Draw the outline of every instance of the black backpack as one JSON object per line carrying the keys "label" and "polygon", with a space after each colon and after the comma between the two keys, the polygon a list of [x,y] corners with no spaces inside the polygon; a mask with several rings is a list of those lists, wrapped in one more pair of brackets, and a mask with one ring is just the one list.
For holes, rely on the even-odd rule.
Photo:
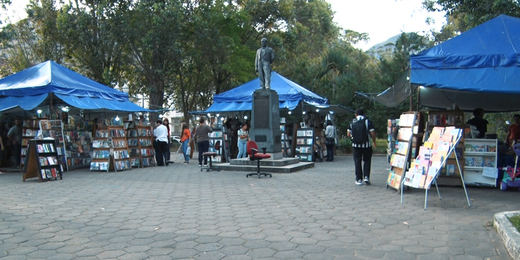
{"label": "black backpack", "polygon": [[357,144],[363,144],[367,143],[369,139],[368,138],[367,122],[365,118],[364,118],[360,120],[354,120],[352,124],[351,131],[352,129],[352,143]]}

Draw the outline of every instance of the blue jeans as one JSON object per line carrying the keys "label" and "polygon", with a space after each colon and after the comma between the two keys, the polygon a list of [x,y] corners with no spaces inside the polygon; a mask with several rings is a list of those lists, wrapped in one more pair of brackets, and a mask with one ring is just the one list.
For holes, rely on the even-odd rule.
{"label": "blue jeans", "polygon": [[246,158],[247,156],[247,140],[245,141],[240,141],[239,139],[238,144],[238,146],[239,152],[237,156],[237,160],[239,158]]}
{"label": "blue jeans", "polygon": [[189,139],[187,139],[183,142],[182,143],[182,149],[185,160],[185,162],[189,162],[190,158],[190,156],[187,152],[187,150],[189,146]]}

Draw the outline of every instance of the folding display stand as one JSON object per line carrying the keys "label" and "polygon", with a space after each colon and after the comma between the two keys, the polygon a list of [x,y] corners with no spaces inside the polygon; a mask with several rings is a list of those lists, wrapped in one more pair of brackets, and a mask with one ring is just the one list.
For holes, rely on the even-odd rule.
{"label": "folding display stand", "polygon": [[[459,131],[456,141],[451,143],[448,151],[444,157],[442,158],[442,162],[438,168],[432,167],[432,169],[436,171],[432,172],[427,171],[427,176],[431,176],[430,180],[425,175],[426,173],[424,172],[412,174],[407,172],[406,176],[403,180],[403,183],[401,185],[401,203],[403,203],[404,193],[404,185],[415,188],[421,188],[425,189],[425,198],[424,209],[427,210],[428,195],[428,191],[432,183],[435,185],[439,199],[442,199],[437,183],[437,179],[441,170],[442,166],[445,165],[446,161],[454,151],[462,136],[462,131]],[[463,172],[458,159],[456,155],[455,157],[456,161],[462,183],[463,187],[469,207],[471,207],[471,204],[464,180]],[[420,177],[420,181],[422,182],[424,178],[423,186],[418,187],[414,187],[413,183],[409,180],[411,179]],[[419,157],[422,156],[421,152],[418,157],[419,160],[423,160]],[[424,171],[419,165],[419,171]],[[410,167],[410,171],[413,171],[414,167]],[[428,163],[432,163],[429,160],[428,158]]]}

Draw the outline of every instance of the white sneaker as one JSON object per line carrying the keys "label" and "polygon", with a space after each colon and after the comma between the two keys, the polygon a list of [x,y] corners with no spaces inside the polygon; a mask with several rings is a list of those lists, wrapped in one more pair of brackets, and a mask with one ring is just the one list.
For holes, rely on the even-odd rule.
{"label": "white sneaker", "polygon": [[370,178],[366,177],[365,176],[364,181],[366,185],[370,185],[371,184],[369,179]]}
{"label": "white sneaker", "polygon": [[362,181],[360,180],[358,180],[354,183],[359,186],[363,185]]}

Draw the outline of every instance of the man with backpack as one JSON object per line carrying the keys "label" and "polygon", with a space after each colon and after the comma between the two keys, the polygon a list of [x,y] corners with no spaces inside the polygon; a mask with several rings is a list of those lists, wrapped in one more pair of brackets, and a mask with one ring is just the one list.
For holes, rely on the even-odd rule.
{"label": "man with backpack", "polygon": [[346,135],[352,139],[353,156],[355,165],[356,185],[363,185],[363,181],[370,186],[371,157],[372,157],[372,146],[376,149],[376,136],[374,127],[371,121],[364,117],[364,113],[363,109],[357,109],[355,112],[355,117],[352,123],[350,124]]}

